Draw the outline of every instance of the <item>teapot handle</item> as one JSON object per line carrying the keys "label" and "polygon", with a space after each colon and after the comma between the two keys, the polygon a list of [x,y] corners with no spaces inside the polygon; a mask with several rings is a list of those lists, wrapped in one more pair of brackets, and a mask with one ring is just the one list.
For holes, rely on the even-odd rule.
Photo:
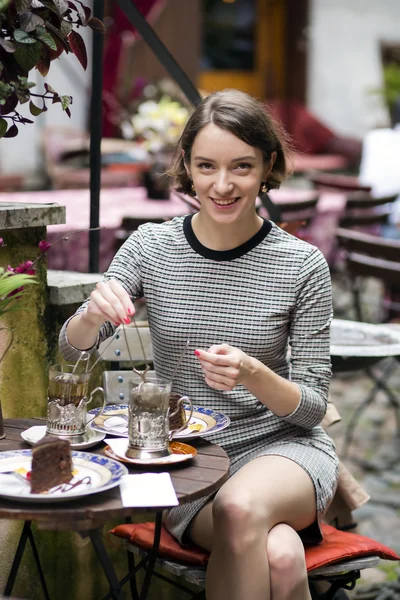
{"label": "teapot handle", "polygon": [[192,417],[193,411],[193,407],[191,399],[187,396],[182,396],[178,401],[176,410],[171,414],[168,416],[172,417],[176,415],[184,403],[189,403],[190,408],[189,412],[189,416],[187,417],[185,422],[180,428],[172,430],[169,433],[170,441],[174,435],[184,430],[188,425]]}

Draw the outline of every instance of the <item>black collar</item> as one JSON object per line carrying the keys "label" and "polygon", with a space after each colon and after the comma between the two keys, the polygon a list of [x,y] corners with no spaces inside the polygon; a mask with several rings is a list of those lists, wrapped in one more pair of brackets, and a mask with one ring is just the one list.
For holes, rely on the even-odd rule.
{"label": "black collar", "polygon": [[212,250],[201,244],[195,235],[192,226],[192,219],[194,215],[191,214],[186,216],[184,220],[183,227],[184,234],[189,244],[195,252],[208,259],[219,261],[229,261],[241,257],[253,249],[263,241],[270,231],[272,227],[271,221],[264,220],[261,227],[257,233],[244,243],[239,246],[229,250]]}

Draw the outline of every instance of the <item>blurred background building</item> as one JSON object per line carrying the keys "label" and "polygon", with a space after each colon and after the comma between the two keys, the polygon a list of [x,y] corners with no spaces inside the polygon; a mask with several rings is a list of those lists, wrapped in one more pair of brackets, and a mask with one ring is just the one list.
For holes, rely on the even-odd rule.
{"label": "blurred background building", "polygon": [[[400,39],[400,3],[395,0],[245,0],[135,0],[136,4],[186,72],[204,94],[228,87],[243,89],[267,101],[273,101],[300,151],[320,152],[332,137],[360,140],[369,130],[391,124],[385,85],[385,64],[400,63],[399,55]],[[151,51],[136,34],[114,0],[107,0],[105,4],[107,29],[104,60],[104,113],[103,136],[120,139],[126,133],[121,125],[147,96],[142,94],[149,84],[156,84],[168,75]],[[90,66],[84,74],[73,55],[62,55],[53,65],[46,80],[59,91],[73,95],[72,119],[55,108],[37,117],[34,124],[23,127],[15,139],[2,140],[0,147],[0,174],[20,173],[23,178],[22,186],[40,189],[53,183],[46,178],[46,165],[53,157],[43,153],[43,145],[48,137],[49,128],[70,128],[83,133],[88,130],[91,75]],[[87,38],[90,65],[90,32],[82,31]],[[41,76],[34,72],[39,89],[43,85]],[[357,152],[352,146],[344,151]]]}

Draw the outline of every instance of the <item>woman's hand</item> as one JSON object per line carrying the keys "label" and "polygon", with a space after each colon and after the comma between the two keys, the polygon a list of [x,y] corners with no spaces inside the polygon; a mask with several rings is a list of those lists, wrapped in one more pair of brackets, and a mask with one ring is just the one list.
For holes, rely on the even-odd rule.
{"label": "woman's hand", "polygon": [[101,282],[97,283],[95,288],[90,295],[90,301],[85,309],[83,316],[86,321],[92,325],[99,326],[106,321],[110,321],[118,326],[124,323],[129,324],[135,312],[133,304],[130,297],[126,291],[118,281],[113,278],[105,282]]}
{"label": "woman's hand", "polygon": [[205,381],[211,388],[219,390],[231,390],[239,383],[246,385],[246,380],[253,373],[252,362],[252,358],[239,349],[226,344],[211,346],[208,351],[200,350],[195,350],[195,353],[198,357],[205,376]]}

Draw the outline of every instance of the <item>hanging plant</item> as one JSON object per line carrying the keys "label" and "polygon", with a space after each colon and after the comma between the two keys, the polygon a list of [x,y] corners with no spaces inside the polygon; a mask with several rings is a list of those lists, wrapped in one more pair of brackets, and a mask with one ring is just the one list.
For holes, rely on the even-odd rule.
{"label": "hanging plant", "polygon": [[52,62],[64,52],[74,54],[84,69],[87,69],[87,55],[84,41],[77,29],[89,26],[93,30],[105,33],[105,27],[99,19],[92,17],[91,9],[78,0],[71,1],[63,0],[0,0],[0,137],[15,137],[18,133],[18,124],[34,123],[32,120],[22,116],[17,110],[18,106],[29,102],[30,113],[34,117],[48,110],[47,103],[59,103],[63,111],[70,115],[71,96],[58,94],[49,84],[45,83],[45,92],[41,94],[32,92],[36,84],[28,80],[29,72],[35,67],[44,78],[48,73]]}

